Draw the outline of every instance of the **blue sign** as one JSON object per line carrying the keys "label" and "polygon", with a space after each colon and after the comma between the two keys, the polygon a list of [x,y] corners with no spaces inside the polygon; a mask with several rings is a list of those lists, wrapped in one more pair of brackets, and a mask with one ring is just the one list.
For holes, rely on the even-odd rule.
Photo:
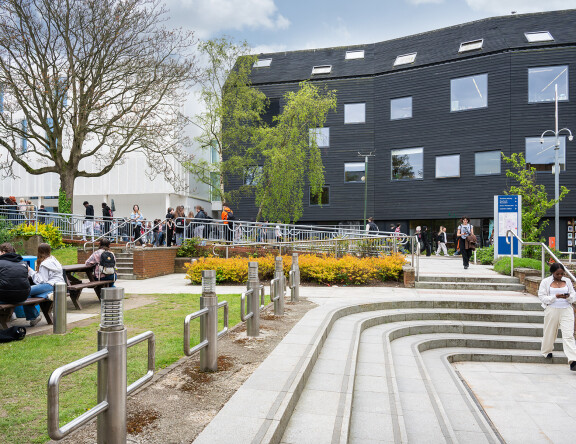
{"label": "blue sign", "polygon": [[500,255],[510,255],[512,246],[515,255],[518,254],[518,240],[513,237],[509,238],[507,243],[506,235],[508,231],[512,231],[516,236],[521,237],[521,198],[517,195],[501,195],[495,197],[495,229],[496,249],[495,254]]}

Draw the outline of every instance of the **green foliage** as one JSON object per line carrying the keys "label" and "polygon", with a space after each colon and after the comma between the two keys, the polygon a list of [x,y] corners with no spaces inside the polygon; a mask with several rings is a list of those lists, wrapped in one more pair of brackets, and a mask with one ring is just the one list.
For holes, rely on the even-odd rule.
{"label": "green foliage", "polygon": [[297,91],[286,93],[284,97],[285,104],[282,113],[274,119],[274,125],[270,127],[261,126],[255,136],[255,149],[264,160],[262,178],[256,186],[256,202],[259,207],[258,217],[268,220],[287,222],[299,220],[303,213],[303,201],[305,185],[308,181],[311,194],[321,194],[324,183],[324,170],[320,150],[314,137],[310,137],[310,129],[323,127],[328,113],[336,108],[336,91],[321,90],[310,82],[301,82]]}
{"label": "green foliage", "polygon": [[67,214],[71,214],[72,212],[72,199],[67,198],[66,193],[63,189],[59,189],[58,205],[58,209],[59,213]]}
{"label": "green foliage", "polygon": [[37,231],[35,225],[28,225],[23,223],[10,230],[10,236],[28,238],[37,234],[41,235],[44,241],[50,245],[53,250],[61,247],[64,245],[62,241],[62,236],[59,229],[51,225],[39,224]]}
{"label": "green foliage", "polygon": [[198,249],[197,247],[203,240],[197,237],[192,237],[194,238],[186,239],[184,242],[179,248],[177,252],[177,257],[191,257],[195,258],[200,257],[207,257],[208,253],[202,249]]}
{"label": "green foliage", "polygon": [[75,246],[65,245],[64,247],[57,249],[52,250],[52,255],[55,256],[58,261],[63,265],[70,265],[78,263],[77,254],[77,247]]}
{"label": "green foliage", "polygon": [[0,244],[11,241],[13,237],[10,231],[12,227],[12,224],[7,221],[4,217],[0,217]]}
{"label": "green foliage", "polygon": [[[540,260],[533,259],[529,258],[518,258],[514,257],[514,268],[530,268],[538,270],[542,269]],[[494,270],[501,274],[510,275],[511,269],[511,262],[510,257],[503,257],[494,264]]]}
{"label": "green foliage", "polygon": [[[513,153],[509,158],[502,153],[502,159],[512,167],[506,171],[506,176],[514,181],[516,184],[510,186],[508,190],[504,190],[505,194],[522,196],[522,237],[525,242],[543,242],[544,240],[541,235],[543,231],[548,225],[549,221],[543,218],[549,209],[553,207],[557,201],[554,199],[549,199],[547,194],[545,185],[537,183],[536,168],[527,166],[523,153]],[[531,256],[539,253],[539,248],[535,247],[526,247],[524,250],[526,255]],[[565,186],[562,185],[558,201],[560,201],[566,196],[569,191]]]}
{"label": "green foliage", "polygon": [[476,252],[476,259],[483,265],[491,265],[494,261],[494,247],[492,244],[491,246],[477,249]]}

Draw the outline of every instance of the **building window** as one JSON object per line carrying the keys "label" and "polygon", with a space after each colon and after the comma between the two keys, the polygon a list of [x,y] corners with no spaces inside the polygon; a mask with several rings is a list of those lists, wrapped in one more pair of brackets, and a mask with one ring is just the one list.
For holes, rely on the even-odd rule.
{"label": "building window", "polygon": [[568,100],[568,66],[555,66],[549,67],[528,68],[528,75],[529,102],[549,102],[555,100],[555,85],[558,85],[558,100],[564,101]]}
{"label": "building window", "polygon": [[460,155],[456,155],[436,156],[436,178],[449,178],[460,177]]}
{"label": "building window", "polygon": [[399,149],[391,151],[391,161],[392,165],[391,172],[391,180],[423,179],[423,148],[409,148],[407,149]]}
{"label": "building window", "polygon": [[467,41],[469,42],[464,42],[460,44],[459,53],[465,52],[482,49],[484,40],[482,39],[477,39],[479,40]]}
{"label": "building window", "polygon": [[215,139],[211,142],[210,149],[210,162],[213,163],[219,163],[220,159],[219,160],[218,145]]}
{"label": "building window", "polygon": [[[552,171],[552,167],[555,163],[555,146],[556,138],[552,136],[543,138],[543,143],[540,143],[540,138],[538,137],[526,138],[526,153],[525,157],[527,166],[536,168],[537,171]],[[561,136],[559,139],[559,157],[560,171],[565,171],[565,137]]]}
{"label": "building window", "polygon": [[254,62],[253,67],[255,68],[270,67],[272,62],[272,58],[269,58],[265,59],[259,59]]}
{"label": "building window", "polygon": [[216,172],[210,172],[210,180],[211,184],[210,189],[210,195],[211,201],[219,201],[221,200],[220,193],[220,178],[218,173]]}
{"label": "building window", "polygon": [[309,196],[309,206],[329,205],[330,201],[330,186],[324,186],[321,192],[317,194],[312,194],[312,192],[310,189]]}
{"label": "building window", "polygon": [[417,53],[409,53],[411,54],[406,54],[397,56],[394,63],[394,66],[396,66],[414,63],[417,55]]}
{"label": "building window", "polygon": [[323,74],[327,74],[331,73],[332,66],[330,65],[322,65],[320,66],[314,66],[312,70],[312,75]]}
{"label": "building window", "polygon": [[322,148],[329,147],[330,131],[330,127],[324,127],[320,128],[309,128],[309,142],[311,146],[312,140],[316,140],[317,147]]}
{"label": "building window", "polygon": [[27,150],[27,120],[25,119],[21,121],[21,130],[23,134],[21,138],[21,152],[26,154]]}
{"label": "building window", "polygon": [[401,119],[412,118],[412,97],[403,97],[405,98],[392,99],[390,102],[390,106],[391,120]]}
{"label": "building window", "polygon": [[365,51],[363,50],[352,50],[350,51],[346,51],[345,58],[346,60],[355,59],[363,59],[365,56]]}
{"label": "building window", "polygon": [[280,98],[269,98],[267,106],[262,116],[262,121],[269,126],[276,126],[276,121],[275,123],[274,118],[280,114]]}
{"label": "building window", "polygon": [[473,109],[487,107],[487,83],[488,75],[486,74],[472,76],[454,79],[451,80],[451,111],[460,111]]}
{"label": "building window", "polygon": [[350,163],[344,163],[344,181],[347,183],[354,183],[363,182],[365,177],[365,162],[354,162]]}
{"label": "building window", "polygon": [[493,175],[501,173],[501,151],[487,151],[483,152],[475,152],[475,175],[479,176],[484,175]]}
{"label": "building window", "polygon": [[253,186],[257,185],[260,181],[262,177],[263,171],[263,166],[259,165],[255,165],[247,168],[244,175],[244,184]]}
{"label": "building window", "polygon": [[350,124],[365,123],[365,103],[358,103],[354,104],[344,104],[344,114],[345,124]]}
{"label": "building window", "polygon": [[550,41],[554,41],[554,39],[550,32],[546,31],[540,31],[538,32],[528,32],[524,33],[525,36],[528,42],[531,43]]}

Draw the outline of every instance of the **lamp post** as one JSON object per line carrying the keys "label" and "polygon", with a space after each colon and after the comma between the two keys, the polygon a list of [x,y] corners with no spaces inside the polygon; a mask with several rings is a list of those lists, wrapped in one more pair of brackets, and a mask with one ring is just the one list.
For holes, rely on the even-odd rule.
{"label": "lamp post", "polygon": [[560,142],[559,135],[563,132],[567,133],[569,142],[573,140],[573,136],[569,128],[558,129],[558,85],[555,83],[555,130],[547,130],[542,133],[540,139],[540,143],[543,144],[545,135],[549,133],[553,134],[555,138],[555,143],[554,147],[555,153],[555,165],[554,169],[555,179],[555,236],[556,245],[559,245],[559,154]]}
{"label": "lamp post", "polygon": [[358,157],[364,157],[364,161],[365,165],[364,164],[365,174],[361,179],[364,183],[365,187],[364,188],[364,227],[367,223],[367,207],[368,185],[368,161],[369,157],[374,157],[374,155],[371,151],[369,154],[362,154],[358,152]]}

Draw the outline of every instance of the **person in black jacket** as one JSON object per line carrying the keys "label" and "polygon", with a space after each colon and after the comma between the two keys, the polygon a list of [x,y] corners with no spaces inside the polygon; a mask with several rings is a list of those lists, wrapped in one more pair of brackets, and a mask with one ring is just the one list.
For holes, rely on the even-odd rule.
{"label": "person in black jacket", "polygon": [[426,253],[426,256],[431,256],[432,247],[431,244],[430,233],[427,226],[423,226],[422,233],[422,239]]}
{"label": "person in black jacket", "polygon": [[87,200],[82,203],[86,210],[84,223],[83,224],[83,236],[82,240],[86,242],[86,236],[91,236],[93,242],[94,238],[94,209],[92,205],[91,206]]}
{"label": "person in black jacket", "polygon": [[112,211],[109,206],[105,203],[103,201],[102,205],[103,227],[102,234],[106,234],[110,232],[111,223],[112,219]]}
{"label": "person in black jacket", "polygon": [[168,207],[166,217],[165,215],[166,223],[166,246],[170,248],[173,242],[175,224],[174,223],[174,210],[172,207]]}
{"label": "person in black jacket", "polygon": [[31,287],[28,278],[28,267],[27,263],[23,261],[21,256],[15,252],[14,247],[9,243],[0,244],[0,299],[1,303],[19,303],[24,301],[29,297]]}

